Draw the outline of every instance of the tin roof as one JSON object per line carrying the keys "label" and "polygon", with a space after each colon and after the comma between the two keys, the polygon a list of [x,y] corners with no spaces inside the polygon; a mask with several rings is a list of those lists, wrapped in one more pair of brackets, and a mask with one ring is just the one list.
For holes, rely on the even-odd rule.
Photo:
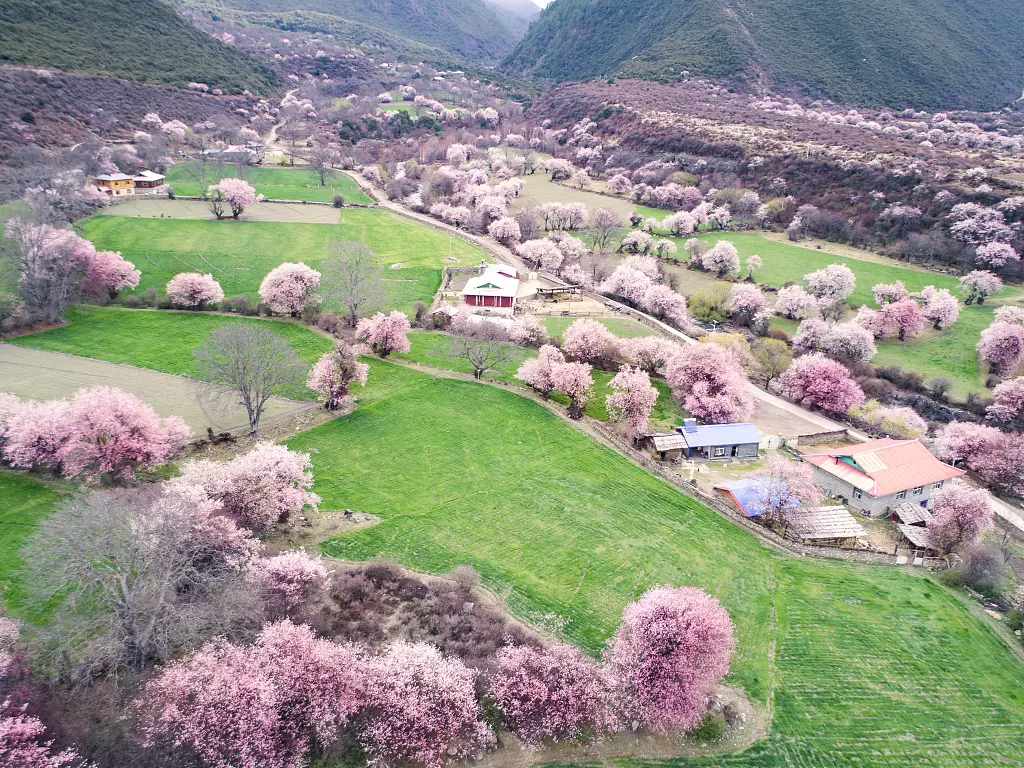
{"label": "tin roof", "polygon": [[723,424],[688,426],[684,425],[681,429],[682,436],[689,447],[701,447],[760,443],[760,434],[754,425],[749,423],[735,423],[731,424]]}
{"label": "tin roof", "polygon": [[865,531],[852,515],[842,506],[794,509],[787,512],[785,518],[789,532],[801,539],[811,539],[855,538],[864,535]]}
{"label": "tin roof", "polygon": [[940,461],[918,440],[898,440],[883,438],[829,452],[803,455],[803,459],[827,472],[876,497],[887,495],[960,476],[966,473]]}
{"label": "tin roof", "polygon": [[136,180],[149,181],[155,181],[165,179],[165,176],[149,170],[142,170],[135,178]]}
{"label": "tin roof", "polygon": [[116,173],[114,174],[102,174],[92,177],[96,180],[105,181],[110,181],[131,180],[135,177],[120,173]]}
{"label": "tin roof", "polygon": [[[725,482],[714,485],[713,489],[727,493],[739,507],[746,517],[757,517],[763,514],[762,506],[759,502],[761,497],[761,489],[768,481],[766,477],[753,476]],[[800,500],[793,496],[785,507],[791,509],[800,506]]]}
{"label": "tin roof", "polygon": [[515,276],[519,274],[515,268],[502,265],[488,265],[483,274],[470,279],[462,291],[463,295],[505,296],[514,298],[518,290],[519,280]]}

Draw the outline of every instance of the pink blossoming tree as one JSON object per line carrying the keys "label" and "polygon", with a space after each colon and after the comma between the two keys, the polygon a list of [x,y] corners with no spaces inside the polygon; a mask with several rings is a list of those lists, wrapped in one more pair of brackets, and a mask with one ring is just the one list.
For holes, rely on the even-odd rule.
{"label": "pink blossoming tree", "polygon": [[967,305],[974,303],[983,304],[986,297],[1003,289],[1003,282],[998,276],[990,272],[976,269],[960,279],[958,288]]}
{"label": "pink blossoming tree", "polygon": [[986,410],[986,418],[999,423],[1018,423],[1024,420],[1024,377],[1018,377],[1011,380],[1003,382],[996,386],[993,391],[993,401]]}
{"label": "pink blossoming tree", "polygon": [[737,248],[729,241],[721,240],[700,257],[700,264],[706,270],[714,273],[721,279],[727,274],[738,274],[740,270],[740,259]]}
{"label": "pink blossoming tree", "polygon": [[250,565],[246,575],[248,579],[270,597],[281,601],[286,610],[296,607],[324,586],[327,578],[327,571],[323,564],[321,557],[313,557],[300,550],[282,552],[276,556],[255,559]]}
{"label": "pink blossoming tree", "polygon": [[1009,243],[1001,242],[994,242],[983,244],[978,246],[976,250],[975,262],[979,265],[987,268],[1004,266],[1011,261],[1019,261],[1021,257]]}
{"label": "pink blossoming tree", "polygon": [[565,355],[570,358],[582,362],[594,364],[605,364],[616,357],[618,349],[618,338],[602,324],[590,319],[580,318],[572,322],[564,333],[562,348]]}
{"label": "pink blossoming tree", "polygon": [[780,289],[776,295],[775,312],[791,319],[802,319],[817,308],[817,299],[808,293],[800,285],[792,285]]}
{"label": "pink blossoming tree", "polygon": [[356,339],[369,345],[378,356],[385,358],[393,352],[407,353],[411,349],[407,335],[411,328],[408,317],[402,312],[394,309],[389,315],[379,312],[369,318],[365,318],[359,321],[356,328]]}
{"label": "pink blossoming tree", "polygon": [[757,316],[767,308],[767,300],[761,290],[754,285],[747,283],[737,283],[732,286],[728,303],[728,309],[731,316],[742,325],[750,325]]}
{"label": "pink blossoming tree", "polygon": [[992,512],[986,490],[971,487],[961,481],[952,481],[935,493],[932,508],[933,516],[927,524],[933,543],[939,551],[944,554],[965,549],[976,542],[984,531],[992,526]]}
{"label": "pink blossoming tree", "polygon": [[232,218],[237,219],[246,208],[250,207],[263,199],[261,195],[257,196],[256,192],[252,186],[242,179],[228,177],[208,188],[208,196],[211,202],[211,209],[217,219],[223,219],[225,211],[225,205],[231,212]]}
{"label": "pink blossoming tree", "polygon": [[219,283],[211,274],[189,273],[181,273],[174,276],[168,283],[166,287],[166,292],[171,302],[174,306],[186,308],[201,308],[205,305],[217,303],[224,299],[224,293]]}
{"label": "pink blossoming tree", "polygon": [[274,268],[263,280],[259,289],[260,298],[274,313],[296,316],[305,308],[320,303],[316,293],[320,285],[321,273],[309,267],[301,262],[296,263],[284,263]]}
{"label": "pink blossoming tree", "polygon": [[823,497],[821,490],[814,482],[812,466],[804,462],[788,460],[777,454],[766,458],[762,469],[752,475],[758,484],[752,502],[748,505],[751,512],[777,523],[784,523],[787,511],[799,505],[811,508],[821,505]]}
{"label": "pink blossoming tree", "polygon": [[526,360],[517,371],[515,377],[546,397],[555,387],[553,373],[556,367],[565,364],[565,359],[560,350],[548,343],[540,347],[537,357]]}
{"label": "pink blossoming tree", "polygon": [[364,387],[368,378],[369,366],[358,361],[355,351],[347,345],[340,343],[331,352],[325,353],[311,369],[307,381],[307,386],[317,394],[327,410],[336,410],[340,408],[348,396],[352,386],[357,383]]}
{"label": "pink blossoming tree", "polygon": [[872,289],[872,293],[877,304],[881,305],[901,301],[909,297],[909,292],[902,281],[897,280],[894,284],[877,284]]}
{"label": "pink blossoming tree", "polygon": [[830,315],[835,319],[840,319],[846,299],[853,293],[856,283],[856,279],[852,270],[844,264],[832,264],[827,267],[807,274],[804,278],[810,294],[814,296],[822,313],[826,315]]}
{"label": "pink blossoming tree", "polygon": [[650,375],[655,375],[659,369],[663,368],[672,357],[680,352],[681,346],[661,336],[650,335],[638,337],[631,339],[623,339],[620,344],[622,354]]}
{"label": "pink blossoming tree", "polygon": [[746,379],[740,362],[733,352],[718,344],[700,344],[693,346],[682,347],[677,355],[669,361],[666,367],[666,378],[676,399],[687,412],[707,423],[725,423],[742,421],[750,416],[754,407],[754,399],[748,388]]}
{"label": "pink blossoming tree", "polygon": [[896,333],[900,341],[905,341],[907,336],[915,337],[923,331],[927,319],[924,312],[915,300],[907,298],[884,304],[879,311],[879,323],[886,333]]}
{"label": "pink blossoming tree", "polygon": [[924,302],[924,313],[935,329],[940,330],[948,328],[956,322],[960,313],[960,306],[958,300],[946,289],[936,289],[932,286],[925,286],[920,295]]}
{"label": "pink blossoming tree", "polygon": [[649,375],[641,369],[624,364],[608,384],[613,393],[606,397],[607,408],[611,418],[625,420],[633,432],[634,440],[639,440],[646,434],[650,416],[658,396],[658,390],[651,384]]}
{"label": "pink blossoming tree", "polygon": [[109,251],[97,251],[88,257],[85,270],[86,292],[92,297],[98,299],[114,299],[122,289],[135,289],[139,285],[141,274],[134,264],[124,259],[119,252]]}
{"label": "pink blossoming tree", "polygon": [[488,227],[488,234],[503,245],[510,246],[518,242],[521,238],[521,228],[517,220],[507,216],[503,216],[492,222]]}
{"label": "pink blossoming tree", "polygon": [[537,748],[550,741],[579,741],[590,738],[604,730],[610,725],[609,697],[610,691],[599,665],[574,646],[560,643],[543,649],[509,644],[499,650],[496,659],[496,668],[489,677],[490,691],[496,702],[505,728],[520,738],[527,746]]}
{"label": "pink blossoming tree", "polygon": [[1011,370],[1024,356],[1024,327],[998,319],[982,331],[980,340],[976,346],[982,359],[994,369],[999,370]]}
{"label": "pink blossoming tree", "polygon": [[656,733],[692,730],[698,725],[705,711],[712,686],[728,672],[730,656],[735,643],[731,618],[717,600],[697,588],[660,586],[651,589],[625,608],[622,622],[606,655],[609,671],[616,683],[618,709],[625,719],[635,719]]}
{"label": "pink blossoming tree", "polygon": [[581,419],[592,392],[593,380],[591,373],[592,368],[590,364],[577,362],[567,362],[554,365],[551,372],[551,381],[554,389],[559,391],[569,398],[568,416],[573,419]]}
{"label": "pink blossoming tree", "polygon": [[1024,436],[1017,433],[1008,433],[987,425],[953,421],[937,432],[935,445],[938,456],[946,461],[963,461],[967,467],[977,473],[986,484],[998,490],[1008,490],[1018,493],[1024,492]]}
{"label": "pink blossoming tree", "polygon": [[842,363],[830,359],[819,353],[813,353],[795,359],[780,378],[782,393],[806,406],[811,406],[838,413],[844,413],[852,406],[863,402],[865,398],[863,391],[851,376],[849,371]]}

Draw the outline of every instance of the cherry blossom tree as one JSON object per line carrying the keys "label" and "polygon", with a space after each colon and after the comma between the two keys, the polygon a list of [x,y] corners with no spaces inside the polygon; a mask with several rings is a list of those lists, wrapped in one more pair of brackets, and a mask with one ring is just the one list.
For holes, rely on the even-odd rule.
{"label": "cherry blossom tree", "polygon": [[224,293],[219,283],[211,274],[189,273],[179,273],[170,280],[166,287],[166,293],[174,306],[189,308],[201,308],[206,305],[220,302],[224,297]]}
{"label": "cherry blossom tree", "polygon": [[1003,282],[998,276],[990,272],[976,269],[960,279],[958,288],[967,305],[974,303],[983,304],[986,297],[1002,290]]}
{"label": "cherry blossom tree", "polygon": [[292,550],[269,557],[256,558],[249,565],[246,575],[248,580],[266,594],[282,602],[286,609],[292,609],[306,600],[325,585],[327,577],[327,571],[320,556],[312,557],[301,550]]}
{"label": "cherry blossom tree", "polygon": [[266,626],[253,646],[239,647],[223,639],[214,640],[187,657],[163,667],[146,684],[134,705],[146,743],[170,755],[192,753],[208,766],[260,766],[266,768],[291,768],[304,764],[311,748],[328,746],[361,706],[365,687],[362,661],[354,649],[316,638],[309,628],[285,621]]}
{"label": "cherry blossom tree", "polygon": [[643,438],[646,434],[650,416],[658,396],[658,390],[651,384],[649,374],[640,369],[624,364],[608,384],[613,392],[606,397],[607,407],[610,416],[615,420],[624,419],[632,430],[635,441]]}
{"label": "cherry blossom tree", "polygon": [[780,379],[781,390],[784,395],[800,402],[806,406],[816,407],[837,413],[844,413],[852,406],[863,402],[865,398],[863,391],[851,376],[849,371],[842,363],[830,359],[819,353],[813,353],[796,358]]}
{"label": "cherry blossom tree", "polygon": [[978,246],[976,250],[975,263],[986,268],[1005,266],[1009,261],[1019,261],[1021,257],[1010,244],[1003,242],[994,242],[983,244]]}
{"label": "cherry blossom tree", "polygon": [[85,287],[87,294],[96,299],[114,299],[122,289],[135,289],[140,282],[141,274],[134,264],[124,259],[119,252],[107,251],[96,251],[87,258],[85,269]]}
{"label": "cherry blossom tree", "polygon": [[676,237],[683,237],[691,235],[696,230],[696,221],[692,215],[686,211],[678,211],[664,218],[662,223],[662,227]]}
{"label": "cherry blossom tree", "polygon": [[388,315],[379,312],[370,318],[365,318],[359,321],[356,327],[356,339],[368,344],[379,357],[385,358],[394,351],[405,353],[409,352],[410,346],[407,335],[411,328],[408,318],[404,313],[398,310],[394,310]]}
{"label": "cherry blossom tree", "polygon": [[311,491],[313,479],[309,454],[292,451],[285,446],[262,442],[248,452],[226,462],[198,460],[187,463],[182,467],[181,482],[203,489],[210,498],[220,504],[221,511],[242,525],[256,532],[266,532],[306,509],[315,512],[321,498]]}
{"label": "cherry blossom tree", "polygon": [[352,386],[356,383],[364,387],[368,378],[369,366],[358,361],[355,351],[347,345],[340,343],[332,351],[325,353],[311,369],[306,382],[308,388],[317,393],[325,408],[332,411],[339,409],[346,399]]}
{"label": "cherry blossom tree", "polygon": [[60,453],[67,436],[67,415],[69,403],[63,400],[27,402],[16,405],[8,404],[7,423],[4,438],[3,454],[6,461],[13,466],[28,469],[46,469],[60,471]]}
{"label": "cherry blossom tree", "polygon": [[1002,370],[1012,369],[1024,356],[1024,328],[1017,324],[996,320],[981,332],[981,338],[976,346],[982,359],[995,369]]}
{"label": "cherry blossom tree", "polygon": [[517,371],[515,377],[546,397],[555,387],[553,372],[556,367],[565,363],[565,359],[560,350],[549,344],[543,344],[538,351],[538,357],[526,360]]}
{"label": "cherry blossom tree", "polygon": [[831,333],[832,327],[826,321],[816,318],[807,318],[800,323],[792,340],[794,347],[802,351],[810,351],[820,349],[825,339]]}
{"label": "cherry blossom tree", "polygon": [[518,242],[521,238],[521,229],[517,220],[508,216],[503,216],[490,223],[488,227],[488,234],[503,245],[508,246]]}
{"label": "cherry blossom tree", "polygon": [[609,698],[611,692],[599,666],[579,649],[571,645],[559,643],[546,648],[507,644],[497,652],[495,669],[489,676],[489,686],[501,715],[503,726],[518,737],[529,747],[537,748],[550,741],[580,741],[591,738],[610,726]]}
{"label": "cherry blossom tree", "polygon": [[594,320],[581,318],[573,321],[566,330],[563,336],[562,350],[567,357],[582,362],[593,364],[605,364],[616,357],[618,349],[618,338],[602,324]]}
{"label": "cherry blossom tree", "polygon": [[779,290],[776,296],[775,312],[791,319],[799,319],[804,318],[817,307],[817,299],[809,294],[800,285],[790,285]]}
{"label": "cherry blossom tree", "polygon": [[700,263],[705,270],[716,273],[718,278],[722,278],[727,274],[738,274],[740,270],[740,259],[737,248],[729,241],[721,240],[701,256]]}
{"label": "cherry blossom tree", "polygon": [[873,287],[872,291],[875,301],[880,305],[901,301],[909,297],[909,292],[902,281],[897,280],[894,284],[878,284]]}
{"label": "cherry blossom tree", "polygon": [[25,303],[47,323],[59,323],[66,310],[79,296],[86,268],[96,251],[91,243],[72,232],[14,217],[7,222],[4,232],[11,242],[18,279],[19,292]]}
{"label": "cherry blossom tree", "polygon": [[296,263],[285,262],[274,268],[263,280],[259,289],[260,298],[273,312],[295,316],[303,309],[320,303],[316,293],[320,285],[321,273],[300,262]]}
{"label": "cherry blossom tree", "polygon": [[810,294],[814,296],[822,313],[833,316],[836,320],[840,318],[843,310],[844,302],[853,292],[857,280],[852,270],[844,264],[832,264],[827,267],[807,274],[804,278]]}
{"label": "cherry blossom tree", "polygon": [[725,423],[743,421],[752,414],[754,406],[754,399],[748,388],[741,364],[733,352],[718,344],[699,344],[693,346],[681,347],[679,353],[668,362],[665,375],[676,399],[687,412],[707,423]]}
{"label": "cherry blossom tree", "polygon": [[638,306],[642,306],[647,292],[655,285],[649,276],[640,270],[631,267],[621,262],[612,272],[598,287],[599,291],[608,295],[621,297]]}
{"label": "cherry blossom tree", "polygon": [[955,480],[945,485],[934,494],[932,511],[933,516],[926,524],[931,535],[933,544],[944,554],[965,549],[976,542],[984,531],[992,526],[992,514],[988,494],[985,490],[971,487],[960,481]]}
{"label": "cherry blossom tree", "polygon": [[754,272],[762,267],[762,259],[758,254],[753,254],[748,257],[746,262],[748,278],[753,279]]}
{"label": "cherry blossom tree", "polygon": [[449,758],[467,757],[492,744],[494,739],[492,732],[480,720],[481,712],[475,696],[475,674],[457,659],[443,656],[435,647],[422,643],[398,642],[367,662],[363,721],[359,730],[359,738],[374,764],[389,766],[410,764],[424,768],[441,768]]}
{"label": "cherry blossom tree", "polygon": [[573,419],[580,419],[592,394],[593,380],[591,373],[592,368],[590,364],[578,362],[567,362],[552,366],[551,381],[554,389],[559,391],[569,398],[568,416]]}
{"label": "cherry blossom tree", "polygon": [[211,209],[217,219],[223,219],[226,205],[230,210],[233,218],[238,219],[245,209],[255,204],[263,199],[262,195],[257,196],[256,192],[252,186],[242,179],[228,177],[209,187],[207,192],[211,202]]}
{"label": "cherry blossom tree", "polygon": [[622,355],[630,360],[650,375],[655,375],[674,355],[678,354],[681,346],[659,335],[650,335],[620,340],[620,351]]}
{"label": "cherry blossom tree", "polygon": [[767,309],[767,300],[761,290],[754,285],[747,283],[737,283],[732,286],[728,306],[729,312],[740,325],[751,325],[756,317]]}
{"label": "cherry blossom tree", "polygon": [[528,347],[540,347],[548,341],[549,334],[534,315],[521,314],[516,316],[508,330],[509,340],[518,345]]}
{"label": "cherry blossom tree", "polygon": [[516,253],[534,268],[540,268],[547,271],[556,272],[561,266],[563,257],[561,252],[553,241],[546,238],[525,241],[516,247]]}
{"label": "cherry blossom tree", "polygon": [[960,313],[959,301],[946,289],[936,289],[932,286],[926,286],[921,292],[921,297],[924,301],[924,312],[927,318],[933,323],[933,327],[937,330],[948,328],[956,322]]}
{"label": "cherry blossom tree", "polygon": [[994,321],[1005,322],[1024,327],[1024,307],[1009,305],[1005,305],[997,308],[994,313]]}
{"label": "cherry blossom tree", "polygon": [[685,297],[673,290],[669,286],[660,284],[651,284],[643,293],[639,303],[641,307],[655,317],[680,325],[687,324],[687,305]]}
{"label": "cherry blossom tree", "polygon": [[993,401],[986,410],[986,418],[993,421],[1003,423],[1018,423],[1024,421],[1024,377],[1018,377],[1011,380],[1002,382],[993,389]]}
{"label": "cherry blossom tree", "polygon": [[900,341],[905,341],[908,335],[913,337],[921,334],[927,321],[927,317],[918,303],[914,299],[906,298],[889,303],[885,303],[879,311],[879,323],[886,333],[896,332]]}
{"label": "cherry blossom tree", "polygon": [[870,360],[877,354],[873,333],[855,323],[845,323],[831,326],[820,340],[818,348],[827,355],[835,359],[856,362],[866,362]]}
{"label": "cherry blossom tree", "polygon": [[650,589],[624,610],[622,622],[606,655],[607,666],[616,684],[618,709],[626,718],[635,719],[656,733],[692,730],[698,725],[705,711],[712,686],[728,672],[730,656],[735,643],[732,620],[718,601],[697,588],[660,586]]}
{"label": "cherry blossom tree", "polygon": [[755,513],[767,520],[779,523],[785,523],[787,510],[799,505],[813,508],[821,505],[823,497],[822,490],[814,483],[812,466],[804,462],[789,460],[779,455],[771,455],[766,458],[762,469],[752,474],[757,483],[753,499],[748,505],[751,513]]}
{"label": "cherry blossom tree", "polygon": [[186,424],[176,416],[161,419],[151,407],[134,395],[114,387],[94,386],[77,392],[64,412],[65,435],[57,455],[65,477],[82,476],[91,479],[107,476],[114,480],[131,479],[139,468],[155,468],[164,464],[183,448],[190,432]]}
{"label": "cherry blossom tree", "polygon": [[649,233],[641,230],[634,230],[626,235],[621,242],[619,250],[631,253],[648,253],[653,245],[654,239]]}

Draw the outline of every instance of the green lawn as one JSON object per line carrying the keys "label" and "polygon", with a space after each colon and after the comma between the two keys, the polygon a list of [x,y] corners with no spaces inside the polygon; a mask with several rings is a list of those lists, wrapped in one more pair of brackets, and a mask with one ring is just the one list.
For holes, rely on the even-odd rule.
{"label": "green lawn", "polygon": [[[603,325],[614,334],[620,338],[633,338],[652,335],[656,332],[649,327],[631,318],[592,318]],[[544,317],[539,319],[549,333],[560,338],[565,331],[577,318],[569,317]]]}
{"label": "green lawn", "polygon": [[[312,364],[333,347],[332,341],[297,323],[234,317],[209,313],[176,312],[155,310],[132,310],[109,307],[80,306],[71,309],[67,314],[68,324],[51,330],[11,339],[12,344],[137,366],[172,374],[190,376],[194,374],[193,350],[202,345],[213,330],[225,324],[240,321],[265,323],[268,328],[285,338],[301,358]],[[291,393],[296,397],[309,399],[309,392],[303,387],[301,392]]]}
{"label": "green lawn", "polygon": [[[84,235],[100,249],[119,251],[143,272],[138,291],[151,287],[162,293],[169,279],[179,272],[196,271],[215,275],[228,297],[244,295],[256,302],[260,282],[272,268],[286,261],[302,261],[315,268],[321,265],[333,240],[356,240],[364,242],[381,257],[390,305],[408,311],[415,300],[430,302],[440,284],[442,267],[450,253],[463,264],[478,264],[486,256],[480,248],[431,227],[382,210],[352,209],[344,211],[339,225],[241,221],[215,221],[172,219],[142,219],[114,216],[94,216],[81,223]],[[398,263],[402,268],[389,268]]]}
{"label": "green lawn", "polygon": [[[318,173],[308,168],[264,167],[246,167],[243,177],[260,193],[269,199],[320,202],[331,202],[335,193],[343,194],[346,204],[362,204],[369,205],[374,203],[351,177],[340,171],[331,171],[325,185],[321,187]],[[186,196],[198,196],[202,194],[200,165],[194,161],[173,165],[168,169],[166,182],[171,186],[176,194]],[[222,178],[237,176],[237,166],[229,164],[218,166],[213,163],[207,163],[206,176],[206,186],[214,184]]]}
{"label": "green lawn", "polygon": [[721,599],[735,621],[739,643],[730,677],[763,706],[771,695],[774,719],[770,736],[744,753],[704,760],[662,761],[658,765],[752,766],[939,766],[1017,765],[1024,750],[1024,669],[998,637],[933,580],[893,569],[781,557],[692,499],[588,439],[537,404],[492,386],[440,379],[375,360],[360,407],[354,413],[292,438],[290,448],[311,452],[323,509],[354,508],[382,516],[378,525],[325,541],[324,552],[352,561],[385,555],[417,569],[440,573],[457,564],[472,564],[517,614],[597,653],[615,628],[624,605],[649,586],[662,583],[700,586]]}
{"label": "green lawn", "polygon": [[25,605],[23,591],[18,575],[22,562],[18,552],[22,544],[34,531],[37,525],[49,512],[61,497],[60,492],[53,487],[30,475],[0,469],[0,603],[5,604],[17,613],[32,612],[33,606]]}
{"label": "green lawn", "polygon": [[[417,332],[410,335],[410,352],[406,354],[395,354],[396,358],[444,370],[450,370],[472,375],[472,368],[464,358],[452,355],[452,336],[443,333]],[[669,428],[681,424],[683,413],[674,402],[668,385],[663,380],[653,380],[653,384],[660,392],[651,416],[652,428]],[[600,421],[609,421],[609,416],[606,405],[606,397],[612,392],[609,383],[615,372],[595,370],[591,373],[594,380],[593,394],[585,410],[587,415]],[[525,360],[536,356],[537,350],[528,348],[514,347],[514,355],[507,361],[499,364],[495,370],[486,374],[486,379],[524,386],[515,377],[515,373]],[[556,392],[551,399],[566,406],[569,400]],[[642,328],[646,327],[635,323]]]}

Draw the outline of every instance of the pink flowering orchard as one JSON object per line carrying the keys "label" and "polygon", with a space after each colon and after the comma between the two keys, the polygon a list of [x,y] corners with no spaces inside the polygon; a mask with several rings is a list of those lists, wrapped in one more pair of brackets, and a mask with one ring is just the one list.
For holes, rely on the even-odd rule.
{"label": "pink flowering orchard", "polygon": [[781,377],[780,382],[783,394],[806,405],[837,413],[844,413],[852,406],[863,402],[865,398],[862,388],[853,380],[848,369],[840,362],[829,359],[818,353],[813,353],[795,359]]}
{"label": "pink flowering orchard", "polygon": [[676,399],[687,412],[707,423],[725,423],[742,421],[750,416],[754,407],[754,399],[749,390],[745,375],[738,360],[731,351],[717,344],[700,344],[693,346],[681,347],[677,355],[668,362],[665,375]]}
{"label": "pink flowering orchard", "polygon": [[637,600],[626,607],[621,624],[606,655],[606,662],[616,688],[617,709],[625,719],[635,719],[657,734],[676,730],[688,731],[695,728],[704,714],[711,689],[729,670],[729,660],[735,643],[733,624],[727,612],[713,597],[694,587],[662,587],[651,588]]}
{"label": "pink flowering orchard", "polygon": [[975,543],[984,531],[991,527],[993,517],[988,494],[985,490],[971,487],[960,481],[953,481],[935,493],[932,511],[933,516],[926,524],[938,551],[948,553],[964,549]]}
{"label": "pink flowering orchard", "polygon": [[304,308],[320,303],[316,293],[320,285],[321,273],[309,267],[301,262],[296,263],[284,263],[273,269],[263,280],[259,289],[260,298],[274,313],[295,316]]}
{"label": "pink flowering orchard", "polygon": [[361,319],[356,326],[356,339],[369,345],[378,356],[385,358],[393,352],[409,352],[410,346],[407,334],[412,329],[408,318],[402,311],[394,310],[389,314],[377,312],[373,317]]}
{"label": "pink flowering orchard", "polygon": [[327,578],[327,572],[321,557],[313,557],[300,550],[286,551],[274,556],[256,559],[250,564],[247,574],[249,580],[270,596],[280,600],[287,609],[294,608],[324,586]]}
{"label": "pink flowering orchard", "polygon": [[617,354],[618,338],[602,324],[593,320],[581,318],[572,322],[564,333],[562,348],[566,356],[577,361],[592,364],[599,364],[612,360]]}
{"label": "pink flowering orchard", "polygon": [[593,380],[591,373],[592,367],[588,363],[572,362],[567,362],[554,365],[551,372],[551,382],[554,388],[569,398],[568,416],[573,419],[580,419],[592,394]]}
{"label": "pink flowering orchard", "polygon": [[358,361],[355,351],[346,344],[338,344],[334,350],[323,355],[310,371],[307,380],[307,386],[317,394],[327,410],[336,410],[340,408],[348,396],[351,388],[355,383],[365,387],[368,378],[369,366]]}
{"label": "pink flowering orchard", "polygon": [[608,384],[614,392],[606,397],[607,409],[612,418],[626,421],[632,431],[634,440],[642,439],[647,432],[650,416],[658,396],[658,390],[651,384],[649,375],[641,369],[624,364]]}
{"label": "pink flowering orchard", "polygon": [[526,360],[517,371],[515,377],[546,397],[555,387],[553,372],[559,366],[565,364],[565,359],[560,350],[548,343],[540,347],[537,357]]}
{"label": "pink flowering orchard", "polygon": [[86,291],[91,297],[99,299],[115,299],[121,290],[137,288],[142,274],[132,263],[123,258],[119,252],[107,251],[97,251],[87,259],[85,273]]}

